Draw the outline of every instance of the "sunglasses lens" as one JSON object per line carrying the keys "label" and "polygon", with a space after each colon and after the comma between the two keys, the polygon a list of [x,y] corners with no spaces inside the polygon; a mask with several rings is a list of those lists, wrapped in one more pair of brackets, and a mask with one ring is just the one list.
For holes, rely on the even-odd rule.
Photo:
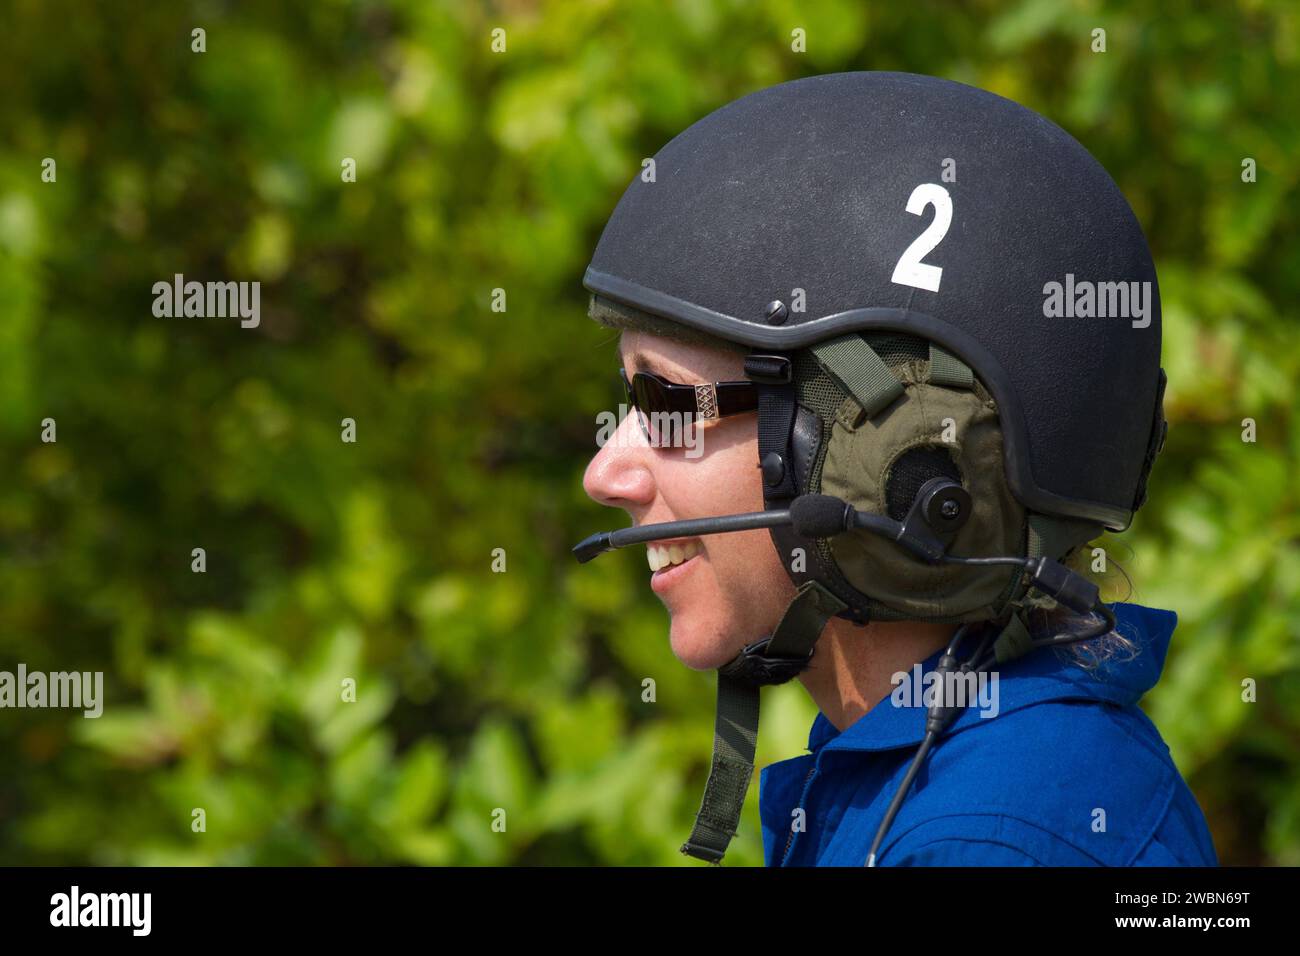
{"label": "sunglasses lens", "polygon": [[675,447],[684,441],[682,431],[689,426],[690,415],[673,411],[673,403],[664,383],[649,373],[638,373],[629,380],[624,369],[620,369],[620,374],[628,395],[628,402],[635,409],[642,432],[652,447]]}
{"label": "sunglasses lens", "polygon": [[638,373],[632,380],[634,403],[638,411],[642,429],[651,445],[658,446],[660,442],[657,425],[661,413],[667,409],[665,392],[657,381],[644,373]]}
{"label": "sunglasses lens", "polygon": [[649,412],[665,410],[666,406],[664,392],[659,382],[644,373],[638,373],[633,380],[633,387],[637,404],[643,410]]}

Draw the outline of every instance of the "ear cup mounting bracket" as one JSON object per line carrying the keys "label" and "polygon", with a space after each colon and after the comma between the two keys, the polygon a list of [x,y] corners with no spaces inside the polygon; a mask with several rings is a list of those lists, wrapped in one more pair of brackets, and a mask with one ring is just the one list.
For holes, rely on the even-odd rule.
{"label": "ear cup mounting bracket", "polygon": [[971,496],[961,485],[944,476],[938,476],[926,482],[921,488],[903,523],[898,541],[923,560],[933,563],[940,560],[970,515],[972,506]]}

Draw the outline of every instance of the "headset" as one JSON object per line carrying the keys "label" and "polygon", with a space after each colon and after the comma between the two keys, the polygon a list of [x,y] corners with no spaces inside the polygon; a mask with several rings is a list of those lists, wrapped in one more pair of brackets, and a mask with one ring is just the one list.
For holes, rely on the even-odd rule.
{"label": "headset", "polygon": [[[590,535],[571,550],[578,561],[583,564],[608,551],[655,540],[708,535],[787,526],[804,538],[829,538],[859,528],[893,541],[918,558],[930,564],[1021,566],[1029,579],[1028,588],[1038,590],[1081,616],[1094,615],[1100,620],[1087,629],[1030,642],[1027,648],[1055,647],[1093,639],[1116,628],[1115,613],[1100,600],[1099,587],[1048,556],[1029,558],[1013,556],[965,557],[947,554],[947,548],[971,512],[971,496],[961,485],[945,475],[928,479],[919,489],[903,521],[859,510],[838,497],[808,493],[792,499],[788,508],[649,524]],[[878,852],[925,758],[962,707],[943,697],[940,702],[928,708],[925,735],[873,839],[865,865],[874,868]],[[956,669],[964,674],[986,672],[997,660],[997,652],[988,646],[994,635],[987,622],[970,622],[958,627],[935,668],[946,691],[946,675]],[[985,631],[974,652],[963,661],[956,657],[962,643],[977,627]],[[747,647],[745,653],[759,658],[768,638]]]}

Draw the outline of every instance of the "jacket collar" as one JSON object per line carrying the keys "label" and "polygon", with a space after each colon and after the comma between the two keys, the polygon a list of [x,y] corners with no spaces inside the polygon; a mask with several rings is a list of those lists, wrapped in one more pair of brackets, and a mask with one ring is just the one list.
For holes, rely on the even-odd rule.
{"label": "jacket collar", "polygon": [[[1177,619],[1175,612],[1135,604],[1117,603],[1110,605],[1117,618],[1116,630],[1138,646],[1134,657],[1123,651],[1089,671],[1069,660],[1064,651],[1040,649],[997,669],[997,716],[1042,702],[1075,700],[1098,701],[1125,706],[1134,704],[1158,681]],[[888,695],[842,733],[820,712],[810,731],[808,749],[814,753],[823,750],[881,751],[920,744],[924,737],[925,707],[896,707]],[[947,728],[946,737],[986,721],[976,703],[965,708]],[[941,648],[919,665],[923,676],[934,670],[942,654]]]}

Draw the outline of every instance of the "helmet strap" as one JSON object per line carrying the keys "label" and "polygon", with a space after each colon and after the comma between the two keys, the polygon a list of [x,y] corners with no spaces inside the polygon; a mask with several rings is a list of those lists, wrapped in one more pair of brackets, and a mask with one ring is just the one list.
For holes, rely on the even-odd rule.
{"label": "helmet strap", "polygon": [[712,763],[700,809],[690,835],[680,852],[713,863],[719,863],[738,828],[746,794],[753,775],[759,719],[760,688],[765,685],[784,683],[806,669],[827,621],[847,605],[814,580],[801,585],[771,637],[748,644],[735,659],[718,669],[718,695]]}

